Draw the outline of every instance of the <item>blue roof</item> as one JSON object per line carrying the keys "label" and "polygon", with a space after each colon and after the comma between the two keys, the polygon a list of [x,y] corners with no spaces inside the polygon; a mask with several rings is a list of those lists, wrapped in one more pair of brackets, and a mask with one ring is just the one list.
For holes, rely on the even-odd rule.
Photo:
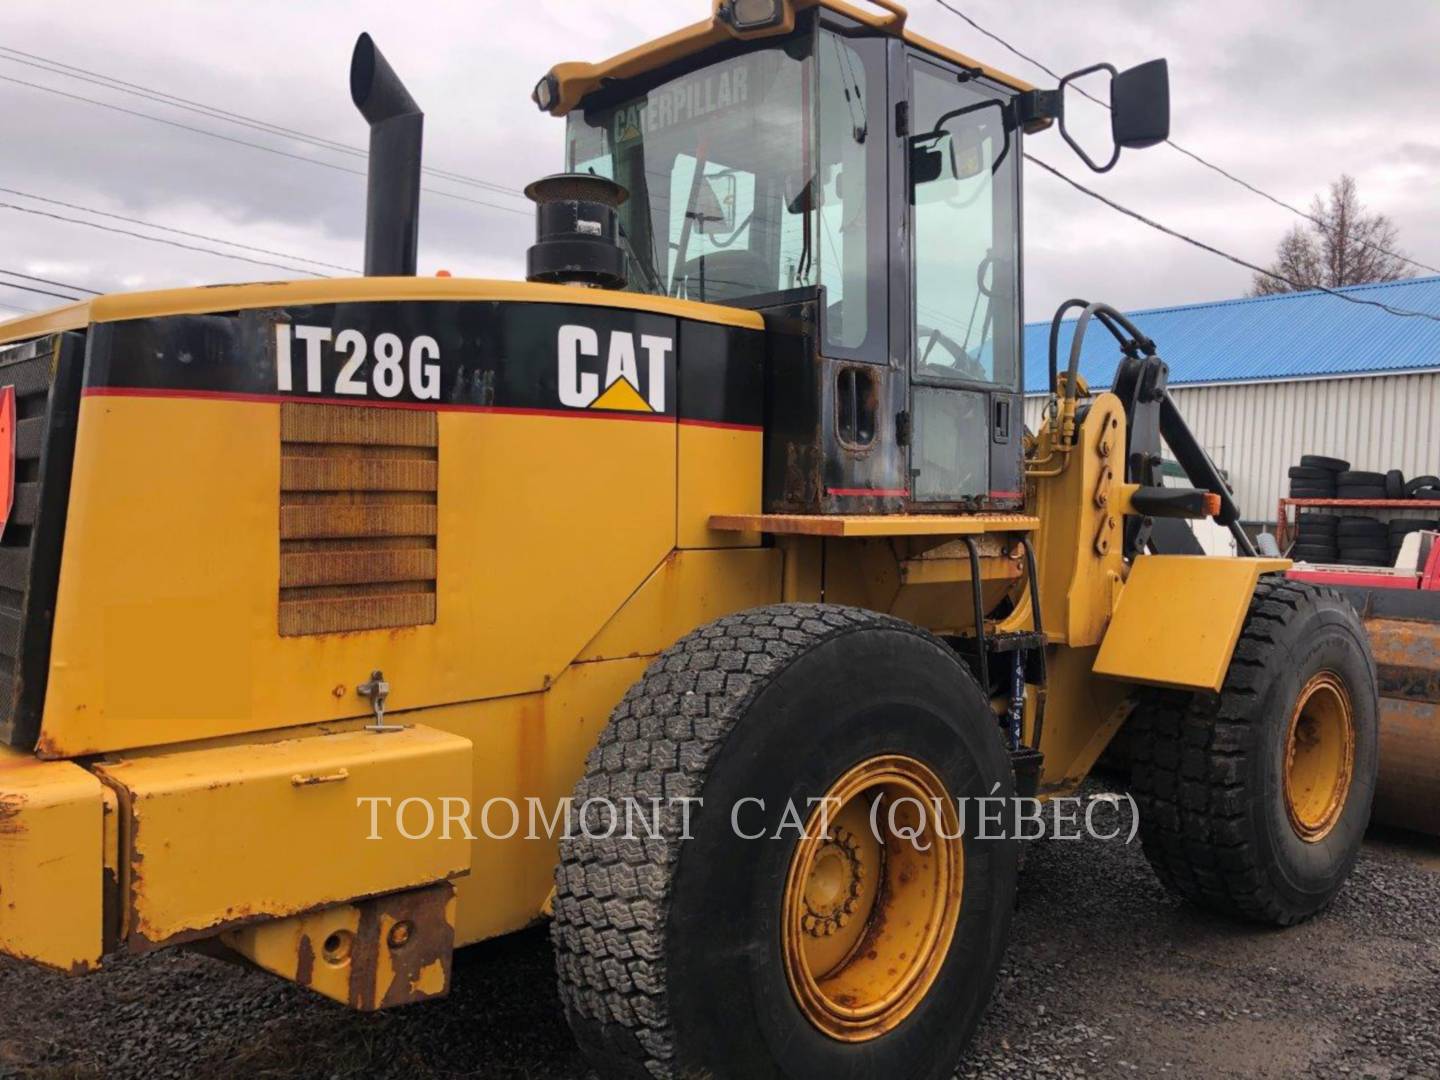
{"label": "blue roof", "polygon": [[[1310,377],[1440,368],[1440,321],[1395,315],[1317,291],[1214,302],[1126,313],[1154,342],[1170,370],[1171,385],[1243,381],[1270,381]],[[1440,316],[1440,276],[1386,283],[1345,287],[1336,291],[1362,299]],[[1087,330],[1081,358],[1081,374],[1093,388],[1109,387],[1121,354],[1114,340],[1094,319]],[[1026,393],[1046,393],[1049,321],[1025,326]],[[1074,323],[1068,320],[1061,328],[1058,351],[1059,369],[1066,369]]]}

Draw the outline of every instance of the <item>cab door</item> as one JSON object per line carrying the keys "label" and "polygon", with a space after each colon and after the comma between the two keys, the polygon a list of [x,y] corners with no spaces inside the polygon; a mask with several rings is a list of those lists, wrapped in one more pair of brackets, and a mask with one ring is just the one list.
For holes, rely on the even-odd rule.
{"label": "cab door", "polygon": [[900,332],[909,371],[912,432],[910,451],[910,500],[916,509],[1007,509],[1023,503],[1020,473],[1021,441],[1019,134],[1013,123],[1012,91],[907,49],[908,112],[902,216],[905,222],[908,312]]}

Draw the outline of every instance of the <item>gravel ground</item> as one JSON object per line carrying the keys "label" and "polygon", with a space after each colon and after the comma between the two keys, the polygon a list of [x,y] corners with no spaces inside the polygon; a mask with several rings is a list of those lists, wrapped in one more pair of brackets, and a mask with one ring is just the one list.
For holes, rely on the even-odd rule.
{"label": "gravel ground", "polygon": [[[1440,843],[1391,834],[1372,837],[1350,884],[1326,914],[1286,932],[1233,926],[1178,902],[1157,886],[1137,845],[1095,841],[1035,843],[1027,853],[1010,950],[998,991],[958,1077],[1440,1077]],[[559,1016],[547,936],[543,928],[466,950],[456,959],[454,989],[448,1001],[374,1016],[353,1014],[270,977],[193,954],[171,953],[122,962],[95,976],[75,981],[5,963],[0,970],[0,1076],[52,1077],[383,1078],[479,1077],[584,1080],[588,1074]]]}

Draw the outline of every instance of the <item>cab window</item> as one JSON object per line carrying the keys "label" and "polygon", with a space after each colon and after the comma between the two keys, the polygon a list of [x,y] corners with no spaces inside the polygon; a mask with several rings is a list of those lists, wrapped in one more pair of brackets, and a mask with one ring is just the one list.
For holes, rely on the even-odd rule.
{"label": "cab window", "polygon": [[825,350],[828,355],[884,359],[886,285],[885,185],[884,55],[877,41],[844,37],[822,27],[816,45],[818,136],[818,157],[815,181],[819,278],[826,297]]}
{"label": "cab window", "polygon": [[909,170],[912,248],[911,345],[913,368],[917,379],[1014,386],[1018,370],[1017,147],[1014,133],[1007,133],[1004,100],[975,82],[958,82],[955,74],[924,63],[914,63]]}

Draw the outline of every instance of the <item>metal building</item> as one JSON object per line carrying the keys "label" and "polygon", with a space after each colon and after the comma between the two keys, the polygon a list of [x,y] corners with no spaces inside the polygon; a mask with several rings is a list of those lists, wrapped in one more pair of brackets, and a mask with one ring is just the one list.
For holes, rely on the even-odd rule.
{"label": "metal building", "polygon": [[[1353,468],[1381,472],[1398,467],[1409,477],[1440,473],[1440,276],[1384,284],[1347,287],[1338,291],[1363,305],[1316,291],[1132,312],[1131,318],[1156,344],[1169,366],[1172,395],[1197,437],[1231,479],[1247,523],[1273,523],[1288,482],[1285,470],[1307,452],[1347,459]],[[1048,322],[1026,325],[1026,426],[1036,429],[1047,393]],[[1112,337],[1093,324],[1085,339],[1080,372],[1093,390],[1109,386],[1120,356]],[[1060,334],[1059,365],[1067,363],[1073,323],[1067,323]],[[1436,319],[1397,314],[1375,305],[1436,315]]]}

